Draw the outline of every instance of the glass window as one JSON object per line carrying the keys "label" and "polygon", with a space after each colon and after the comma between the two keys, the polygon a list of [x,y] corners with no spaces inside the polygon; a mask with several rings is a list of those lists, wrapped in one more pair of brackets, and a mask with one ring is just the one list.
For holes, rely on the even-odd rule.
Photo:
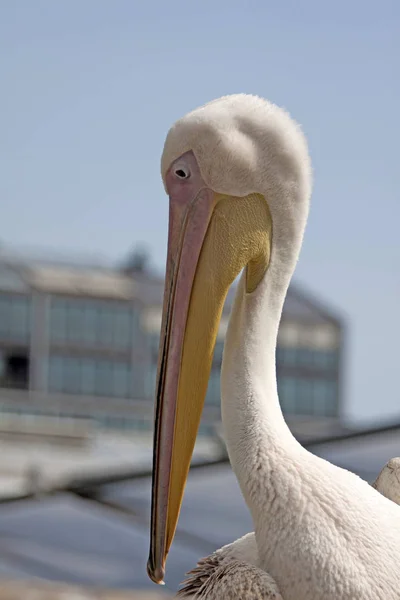
{"label": "glass window", "polygon": [[310,415],[333,416],[336,414],[337,400],[337,389],[336,382],[327,380],[322,380],[303,378],[288,377],[284,376],[278,381],[280,400],[283,412],[287,414]]}
{"label": "glass window", "polygon": [[63,388],[65,392],[70,393],[79,394],[81,386],[80,383],[80,362],[82,362],[77,359],[71,358],[65,358],[64,361],[63,384]]}
{"label": "glass window", "polygon": [[223,353],[224,344],[223,340],[217,340],[215,347],[214,354],[214,360],[215,364],[220,365],[221,365]]}
{"label": "glass window", "polygon": [[63,358],[57,357],[51,357],[49,364],[49,387],[50,391],[59,392],[64,391],[64,371]]}
{"label": "glass window", "polygon": [[105,347],[114,347],[122,350],[126,350],[132,345],[134,319],[138,320],[136,313],[128,303],[117,303],[92,300],[53,298],[51,309],[50,330],[51,339],[58,343],[83,344],[87,346],[95,346],[99,344]]}
{"label": "glass window", "polygon": [[325,401],[326,399],[326,405],[325,414],[328,416],[336,416],[338,411],[338,389],[336,381],[327,381],[326,392]]}
{"label": "glass window", "polygon": [[90,301],[85,303],[84,310],[83,318],[82,339],[83,343],[89,346],[95,346],[97,342],[98,324],[99,316],[98,303],[90,302]]}
{"label": "glass window", "polygon": [[0,335],[3,337],[8,337],[9,323],[9,308],[10,304],[7,298],[0,297]]}
{"label": "glass window", "polygon": [[153,356],[157,356],[159,351],[160,337],[159,333],[150,333],[152,334],[148,334],[147,338],[150,350]]}
{"label": "glass window", "polygon": [[132,332],[132,314],[131,310],[127,307],[116,306],[114,318],[114,327],[115,325],[114,334],[115,346],[121,349],[125,349],[129,348],[131,344]]}
{"label": "glass window", "polygon": [[335,381],[327,380],[314,380],[314,400],[315,414],[323,416],[335,416],[337,413],[337,408],[338,398],[337,385]]}
{"label": "glass window", "polygon": [[284,349],[278,346],[277,345],[276,352],[276,361],[277,365],[282,366],[283,366],[284,350]]}
{"label": "glass window", "polygon": [[67,330],[67,305],[65,301],[58,299],[52,299],[50,313],[50,337],[53,341],[57,343],[61,343],[65,342],[66,338]]}
{"label": "glass window", "polygon": [[3,353],[0,350],[0,378],[2,378],[4,376],[5,372],[5,362]]}
{"label": "glass window", "polygon": [[313,380],[309,379],[304,379],[298,378],[297,383],[296,412],[301,415],[310,415],[314,414],[314,407]]}
{"label": "glass window", "polygon": [[30,329],[30,306],[31,308],[30,298],[14,295],[8,295],[6,296],[0,297],[0,336],[7,340],[24,341],[29,337]]}
{"label": "glass window", "polygon": [[28,336],[29,330],[29,306],[26,298],[19,297],[21,298],[14,298],[11,302],[10,327],[11,339],[24,339]]}
{"label": "glass window", "polygon": [[211,369],[206,398],[206,402],[211,405],[220,405],[220,368],[215,367]]}
{"label": "glass window", "polygon": [[281,347],[278,351],[277,358],[282,366],[287,367],[293,367],[297,365],[298,356],[298,349],[292,348]]}
{"label": "glass window", "polygon": [[299,348],[297,352],[297,358],[299,366],[306,367],[312,367],[313,363],[313,351],[307,348]]}
{"label": "glass window", "polygon": [[84,316],[84,308],[78,303],[74,301],[68,303],[67,308],[67,333],[68,341],[76,344],[80,342],[83,336]]}
{"label": "glass window", "polygon": [[278,383],[278,387],[280,400],[282,411],[286,414],[296,414],[297,394],[297,379],[293,377],[284,376],[279,379]]}
{"label": "glass window", "polygon": [[202,422],[199,427],[198,435],[212,437],[215,435],[215,431],[213,427],[211,425]]}
{"label": "glass window", "polygon": [[320,368],[326,370],[333,370],[337,367],[338,359],[338,352],[334,350],[320,350],[315,353],[315,357],[316,365]]}
{"label": "glass window", "polygon": [[140,321],[141,316],[140,311],[130,305],[129,307],[129,311],[131,319],[132,325],[132,335],[135,336],[139,334],[141,330],[141,326]]}
{"label": "glass window", "polygon": [[152,399],[155,398],[156,390],[157,367],[157,363],[154,362],[150,365],[146,365],[145,382],[145,396]]}
{"label": "glass window", "polygon": [[132,371],[130,363],[118,362],[101,360],[97,360],[86,358],[81,359],[77,358],[57,356],[53,356],[50,360],[49,371],[49,390],[59,392],[83,395],[92,395],[116,397],[131,397],[132,384]]}
{"label": "glass window", "polygon": [[96,392],[96,361],[88,359],[83,359],[81,363],[81,381],[80,392],[84,395],[94,395]]}
{"label": "glass window", "polygon": [[96,394],[103,396],[111,396],[112,394],[113,382],[112,363],[107,361],[96,361]]}
{"label": "glass window", "polygon": [[113,395],[117,397],[130,397],[130,384],[131,370],[127,364],[121,363],[115,363],[113,371]]}
{"label": "glass window", "polygon": [[132,391],[131,395],[135,398],[142,398],[145,396],[147,383],[146,382],[145,365],[142,363],[137,363],[133,369],[132,378]]}
{"label": "glass window", "polygon": [[99,314],[99,319],[98,324],[99,328],[98,333],[98,339],[99,343],[103,346],[112,346],[114,339],[114,322],[114,314],[112,309],[107,305],[103,305],[100,309]]}

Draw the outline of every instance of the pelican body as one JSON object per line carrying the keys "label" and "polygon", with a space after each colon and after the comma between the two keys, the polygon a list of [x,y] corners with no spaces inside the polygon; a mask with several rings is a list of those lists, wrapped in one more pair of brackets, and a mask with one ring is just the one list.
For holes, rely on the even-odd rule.
{"label": "pelican body", "polygon": [[[226,335],[221,375],[221,406],[224,431],[230,461],[253,519],[255,534],[240,543],[235,574],[255,572],[256,590],[218,597],[275,598],[286,600],[400,600],[400,507],[355,475],[309,453],[295,440],[284,420],[278,399],[275,362],[278,328],[285,297],[299,254],[307,220],[312,185],[311,166],[306,141],[298,125],[280,108],[258,97],[239,94],[222,98],[193,111],[175,123],[168,133],[161,162],[163,182],[170,199],[168,251],[157,386],[149,574],[156,583],[163,583],[166,559],[174,536],[209,377],[217,331],[227,291],[234,280],[242,272]],[[216,598],[211,585],[199,598]]]}

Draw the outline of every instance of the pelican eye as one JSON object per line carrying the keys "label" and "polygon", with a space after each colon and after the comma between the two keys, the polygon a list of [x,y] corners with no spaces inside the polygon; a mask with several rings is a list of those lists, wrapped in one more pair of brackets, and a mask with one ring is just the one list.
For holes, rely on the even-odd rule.
{"label": "pelican eye", "polygon": [[176,167],[174,171],[175,175],[180,179],[188,179],[190,176],[190,172],[188,168],[187,167],[179,166],[180,167]]}

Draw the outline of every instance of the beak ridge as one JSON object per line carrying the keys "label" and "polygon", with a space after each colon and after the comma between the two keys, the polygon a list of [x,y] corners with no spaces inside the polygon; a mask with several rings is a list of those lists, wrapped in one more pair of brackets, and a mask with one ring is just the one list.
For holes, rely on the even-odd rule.
{"label": "beak ridge", "polygon": [[[183,202],[180,194],[170,197],[169,234],[162,324],[157,381],[154,440],[150,553],[147,568],[149,576],[155,583],[162,583],[165,572],[165,561],[174,535],[183,494],[182,488],[173,499],[171,495],[171,473],[173,465],[173,455],[177,445],[176,441],[175,420],[178,397],[182,355],[192,290],[198,262],[202,247],[214,206],[214,194],[210,189],[202,187],[191,202]],[[190,452],[188,468],[190,466]]]}

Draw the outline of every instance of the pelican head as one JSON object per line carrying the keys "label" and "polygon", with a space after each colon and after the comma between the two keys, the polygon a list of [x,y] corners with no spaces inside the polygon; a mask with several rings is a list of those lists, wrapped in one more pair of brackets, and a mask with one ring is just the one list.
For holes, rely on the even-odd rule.
{"label": "pelican head", "polygon": [[221,98],[193,111],[175,123],[167,135],[161,163],[164,185],[170,200],[168,249],[156,396],[156,414],[153,474],[151,540],[148,572],[153,582],[162,583],[165,571],[165,561],[174,536],[208,383],[216,337],[223,306],[230,285],[245,267],[245,293],[254,294],[267,273],[279,285],[286,290],[299,252],[307,217],[311,187],[310,164],[306,143],[300,129],[284,110],[258,97],[241,94]]}

